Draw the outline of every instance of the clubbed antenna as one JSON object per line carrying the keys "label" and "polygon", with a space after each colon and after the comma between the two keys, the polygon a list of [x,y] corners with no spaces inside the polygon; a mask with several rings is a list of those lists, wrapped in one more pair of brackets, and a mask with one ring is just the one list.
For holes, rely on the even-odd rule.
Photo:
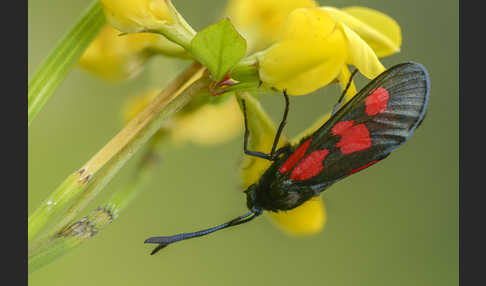
{"label": "clubbed antenna", "polygon": [[189,233],[183,233],[170,236],[162,236],[152,237],[145,240],[144,243],[149,243],[160,244],[151,252],[151,256],[156,253],[170,244],[176,242],[192,238],[203,236],[222,229],[233,226],[248,222],[258,216],[262,213],[262,209],[253,209],[248,213],[238,217],[226,223],[207,229],[195,232]]}

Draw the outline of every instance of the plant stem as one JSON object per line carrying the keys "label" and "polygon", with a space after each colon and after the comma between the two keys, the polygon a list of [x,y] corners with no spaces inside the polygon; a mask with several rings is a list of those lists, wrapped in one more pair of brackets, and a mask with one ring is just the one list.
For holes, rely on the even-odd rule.
{"label": "plant stem", "polygon": [[122,188],[116,191],[107,202],[93,211],[85,217],[69,226],[52,240],[49,244],[40,249],[33,255],[29,257],[28,263],[29,273],[33,272],[46,265],[54,261],[75,248],[82,243],[92,238],[115,220],[123,210],[127,206],[145,189],[147,184],[153,178],[158,166],[158,154],[157,150],[160,145],[162,135],[158,132],[150,140],[139,165],[132,179]]}
{"label": "plant stem", "polygon": [[128,143],[133,140],[135,136],[140,136],[140,132],[145,131],[149,127],[156,127],[156,130],[151,130],[151,135],[159,128],[162,122],[153,126],[153,120],[157,119],[161,116],[165,116],[166,109],[163,114],[157,114],[163,109],[176,97],[179,95],[178,91],[186,86],[188,82],[194,81],[202,76],[203,67],[196,62],[191,65],[173,81],[155,98],[111,140],[86,163],[81,169],[86,171],[86,175],[92,174],[96,172],[108,161],[112,159],[114,155],[122,151],[123,148],[126,148]]}
{"label": "plant stem", "polygon": [[157,30],[151,32],[162,34],[170,40],[184,48],[187,52],[191,53],[191,42],[196,34],[196,32],[187,22],[177,10],[173,4],[170,0],[165,0],[165,4],[166,4],[169,12],[173,18],[174,24],[169,25],[165,25]]}
{"label": "plant stem", "polygon": [[[207,76],[202,77],[204,69],[199,63],[193,63],[166,88],[156,98],[133,119],[110,141],[97,153],[78,171],[71,175],[54,191],[28,219],[29,256],[43,244],[66,227],[74,218],[104,187],[135,152],[161,127],[165,120],[180,109],[200,92],[204,88],[210,84]],[[194,82],[188,88],[184,89],[188,82]],[[72,204],[66,213],[67,207],[77,198],[76,202]],[[40,236],[48,232],[44,237]]]}
{"label": "plant stem", "polygon": [[35,73],[29,82],[28,87],[28,127],[35,117],[59,85],[65,78],[74,65],[105,23],[105,19],[102,6],[99,0],[94,0],[80,19],[70,30],[57,44]]}
{"label": "plant stem", "polygon": [[29,274],[35,271],[53,261],[61,256],[66,253],[68,249],[72,249],[73,248],[81,243],[81,239],[76,236],[71,236],[73,237],[60,238],[50,245],[49,248],[45,248],[34,255],[36,256],[29,257],[28,262],[28,272]]}
{"label": "plant stem", "polygon": [[[142,145],[148,141],[169,117],[178,111],[197,95],[201,90],[209,85],[209,78],[202,78],[195,82],[174,99],[173,96],[169,97],[164,97],[164,101],[158,102],[151,101],[150,105],[139,113],[142,113],[148,109],[147,115],[150,119],[144,120],[139,122],[144,122],[143,128],[136,131],[137,136],[131,137],[121,149],[105,165],[100,171],[95,179],[86,189],[68,211],[66,215],[49,231],[49,236],[53,236],[59,232],[78,215],[80,211],[86,207],[99,193],[108,183],[126,162]],[[143,114],[141,118],[137,117],[133,120],[143,119]],[[153,109],[149,108],[154,105]]]}
{"label": "plant stem", "polygon": [[148,144],[149,145],[139,165],[135,175],[131,182],[124,188],[114,193],[103,208],[108,210],[113,214],[113,219],[117,218],[120,212],[134,200],[150,181],[158,167],[160,158],[157,150],[161,144],[163,135],[156,133],[151,139]]}

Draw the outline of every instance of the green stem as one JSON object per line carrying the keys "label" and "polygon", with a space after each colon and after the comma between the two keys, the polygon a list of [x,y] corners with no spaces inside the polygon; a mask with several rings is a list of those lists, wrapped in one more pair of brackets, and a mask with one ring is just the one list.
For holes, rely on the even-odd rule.
{"label": "green stem", "polygon": [[42,267],[54,261],[100,232],[107,226],[113,222],[119,215],[146,187],[146,186],[154,176],[158,168],[158,158],[157,150],[160,146],[162,134],[159,132],[150,139],[148,146],[140,163],[131,181],[122,188],[115,192],[108,201],[85,217],[69,226],[53,239],[50,244],[46,245],[29,258],[28,265],[29,273],[33,272]]}
{"label": "green stem", "polygon": [[192,40],[196,34],[196,32],[187,22],[177,10],[173,4],[170,0],[165,0],[165,4],[166,4],[169,12],[173,18],[174,23],[169,25],[165,25],[157,30],[154,30],[155,33],[160,33],[166,37],[170,40],[178,44],[183,47],[186,51],[190,53],[191,45]]}
{"label": "green stem", "polygon": [[69,204],[83,189],[88,182],[89,178],[84,177],[82,172],[77,171],[69,176],[66,180],[64,180],[58,188],[54,191],[28,219],[28,230],[29,252],[31,251],[31,246],[35,243],[38,236],[44,228],[48,227],[52,224],[54,219],[60,214],[67,204]]}
{"label": "green stem", "polygon": [[260,85],[260,80],[258,72],[258,65],[257,54],[254,54],[244,58],[233,67],[230,74],[231,78],[244,83],[248,83]]}
{"label": "green stem", "polygon": [[[132,120],[109,142],[97,153],[78,171],[70,176],[54,191],[28,219],[29,256],[31,255],[67,226],[74,218],[103,188],[140,147],[161,127],[165,120],[184,106],[202,90],[210,84],[207,76],[202,77],[203,69],[199,63],[194,63],[178,77]],[[193,83],[181,92],[188,82]],[[77,201],[71,204],[76,198]]]}
{"label": "green stem", "polygon": [[30,80],[28,86],[28,127],[35,117],[59,85],[64,79],[102,27],[105,23],[105,19],[102,6],[99,0],[94,0],[90,7],[86,11],[80,19],[62,39],[58,43],[41,65]]}
{"label": "green stem", "polygon": [[119,191],[114,193],[104,207],[109,210],[113,214],[114,218],[118,217],[119,213],[134,200],[150,181],[153,177],[159,165],[159,155],[157,150],[163,141],[161,140],[163,135],[158,131],[150,141],[147,149],[139,165],[133,181],[124,188]]}
{"label": "green stem", "polygon": [[75,247],[81,243],[80,237],[76,236],[69,237],[56,239],[54,243],[53,243],[47,248],[45,248],[34,255],[36,256],[29,257],[28,262],[28,270],[29,274],[35,271],[53,261],[58,258],[64,254],[70,249]]}
{"label": "green stem", "polygon": [[191,51],[191,41],[197,33],[193,30],[189,30],[178,28],[168,27],[164,27],[157,30],[155,30],[152,32],[161,34],[164,36],[168,39],[184,48],[184,50],[190,53]]}

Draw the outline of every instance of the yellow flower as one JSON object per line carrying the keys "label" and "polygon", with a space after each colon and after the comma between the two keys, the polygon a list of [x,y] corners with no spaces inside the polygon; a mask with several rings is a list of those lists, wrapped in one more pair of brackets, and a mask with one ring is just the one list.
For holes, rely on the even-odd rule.
{"label": "yellow flower", "polygon": [[101,0],[106,18],[107,22],[119,30],[126,33],[151,32],[161,34],[171,41],[183,47],[188,50],[190,46],[190,42],[196,33],[192,28],[177,11],[170,0]]}
{"label": "yellow flower", "polygon": [[244,36],[248,43],[248,50],[256,50],[266,47],[277,39],[278,33],[290,12],[297,8],[303,8],[318,7],[317,3],[313,0],[229,0],[225,14],[229,16],[232,22]]}
{"label": "yellow flower", "polygon": [[[310,200],[296,208],[289,211],[275,213],[271,212],[269,216],[278,226],[289,234],[298,235],[309,235],[320,231],[324,227],[326,220],[326,216],[324,204],[321,197],[317,197]],[[250,150],[258,151],[267,153],[271,150],[276,132],[276,128],[272,121],[265,112],[258,101],[253,97],[247,94],[242,94],[241,98],[245,100],[248,119],[248,125],[250,132],[250,136],[248,144]],[[251,185],[257,182],[265,171],[271,165],[270,161],[252,156],[245,156],[242,168],[242,178],[243,188],[246,189]],[[282,135],[279,141],[278,147],[284,146],[288,141],[286,137]]]}
{"label": "yellow flower", "polygon": [[118,80],[128,78],[136,74],[141,68],[150,55],[146,50],[146,48],[157,41],[157,35],[147,33],[133,34],[122,36],[118,36],[121,32],[108,25],[106,25],[86,50],[78,62],[80,66],[98,75],[107,80]]}
{"label": "yellow flower", "polygon": [[[367,42],[372,43],[373,47],[380,51],[381,55],[386,55],[398,51],[401,41],[400,30],[395,28],[385,28],[380,26],[393,21],[387,16],[374,10],[355,7],[346,9],[351,13],[329,7],[319,8],[302,8],[294,10],[288,17],[279,41],[266,50],[258,54],[260,66],[259,74],[264,83],[280,90],[287,89],[288,94],[297,95],[302,95],[316,90],[343,76],[347,69],[346,64],[354,65],[362,74],[371,79],[385,70],[374,51]],[[363,15],[367,15],[374,20],[362,19]],[[359,24],[368,20],[370,24],[366,25]],[[360,35],[364,36],[365,40]]]}
{"label": "yellow flower", "polygon": [[[232,139],[241,134],[243,129],[243,119],[236,99],[232,96],[223,102],[216,104],[204,104],[192,110],[186,112],[182,110],[172,117],[168,123],[164,128],[167,133],[169,138],[177,145],[190,141],[197,144],[206,145],[219,144]],[[143,108],[150,103],[152,99],[160,93],[162,89],[155,89],[131,98],[127,102],[122,111],[123,121],[126,123],[135,117]]]}
{"label": "yellow flower", "polygon": [[118,29],[127,33],[133,33],[158,28],[161,26],[168,24],[172,24],[174,20],[173,17],[169,11],[166,1],[162,0],[101,0],[104,7],[105,15],[108,22]]}
{"label": "yellow flower", "polygon": [[95,39],[86,50],[79,60],[79,65],[83,68],[105,79],[114,81],[126,79],[135,75],[141,70],[144,63],[152,56],[156,54],[163,54],[168,56],[184,58],[188,56],[183,48],[168,40],[163,36],[151,33],[144,33],[128,34],[120,36],[121,32],[109,25],[105,25]]}
{"label": "yellow flower", "polygon": [[298,207],[288,211],[276,213],[270,212],[271,216],[278,227],[279,227],[290,234],[297,235],[309,235],[317,233],[321,231],[326,222],[327,218],[322,197],[314,197]]}
{"label": "yellow flower", "polygon": [[338,9],[331,7],[323,7],[321,8],[328,12],[339,21],[343,23],[352,30],[356,32],[373,50],[378,57],[384,57],[399,52],[402,40],[401,30],[399,25],[394,19],[383,13],[366,7],[353,7],[355,6]]}

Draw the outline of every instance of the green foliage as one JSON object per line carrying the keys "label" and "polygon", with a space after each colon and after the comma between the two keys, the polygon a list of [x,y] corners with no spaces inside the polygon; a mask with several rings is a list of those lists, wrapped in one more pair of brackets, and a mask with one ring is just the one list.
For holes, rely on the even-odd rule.
{"label": "green foliage", "polygon": [[191,51],[194,57],[202,64],[207,67],[215,81],[220,81],[228,71],[244,57],[246,50],[246,41],[236,30],[229,20],[230,19],[223,19],[217,23],[209,26],[197,33],[191,43]]}

